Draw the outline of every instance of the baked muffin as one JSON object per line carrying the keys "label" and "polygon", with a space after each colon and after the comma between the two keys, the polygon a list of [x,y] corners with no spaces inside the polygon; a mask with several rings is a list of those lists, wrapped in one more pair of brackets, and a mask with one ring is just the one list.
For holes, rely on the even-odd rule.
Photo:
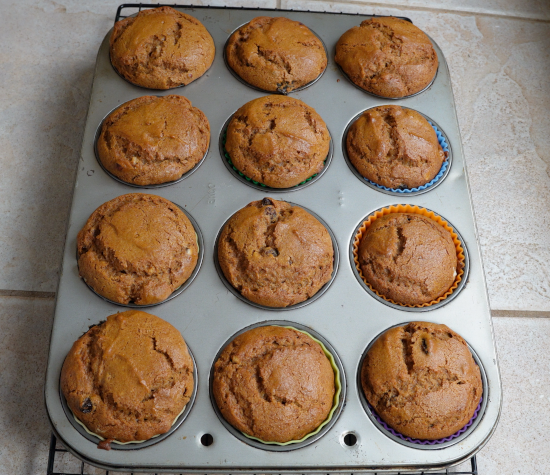
{"label": "baked muffin", "polygon": [[173,203],[159,196],[145,194],[133,193],[120,196],[105,203],[94,211],[78,235],[77,241],[78,253],[78,265],[80,275],[95,292],[117,303],[142,305],[157,303],[166,299],[190,277],[197,263],[199,253],[196,233],[191,223],[183,211]]}
{"label": "baked muffin", "polygon": [[128,81],[139,86],[155,89],[167,89],[188,84],[203,75],[209,68],[214,60],[215,50],[213,39],[202,23],[195,18],[165,5],[158,8],[143,10],[136,16],[123,19],[116,23],[110,38],[110,59],[115,69]]}
{"label": "baked muffin", "polygon": [[111,113],[105,120],[97,144],[97,150],[101,162],[108,171],[125,182],[138,185],[147,185],[160,184],[176,180],[194,167],[204,156],[210,143],[210,127],[206,116],[187,99],[182,96],[171,95],[163,97],[147,96],[139,97],[124,104]]}
{"label": "baked muffin", "polygon": [[445,159],[445,155],[439,143],[434,129],[422,115],[415,111],[397,106],[380,106],[364,112],[350,127],[346,139],[346,146],[349,159],[360,174],[369,180],[385,187],[396,189],[408,189],[422,186],[429,182],[438,174]]}
{"label": "baked muffin", "polygon": [[299,440],[314,430],[326,420],[332,408],[335,391],[335,376],[329,360],[318,343],[306,334],[293,329],[276,326],[265,326],[252,329],[236,337],[223,351],[214,366],[213,393],[217,406],[225,419],[238,430],[263,441],[283,443],[293,440]]}
{"label": "baked muffin", "polygon": [[363,235],[358,248],[358,261],[364,277],[371,286],[385,297],[403,305],[419,305],[430,302],[445,294],[455,281],[458,262],[456,248],[450,232],[435,221],[419,214],[409,213],[390,213],[373,221]]}
{"label": "baked muffin", "polygon": [[298,206],[293,206],[286,202],[265,198],[260,201],[254,201],[234,214],[226,224],[220,235],[218,243],[218,260],[223,273],[229,282],[248,300],[269,307],[285,307],[304,301],[312,296],[326,283],[330,280],[332,274],[334,253],[331,238],[326,228],[313,216]]}
{"label": "baked muffin", "polygon": [[131,310],[109,316],[105,322],[92,327],[74,343],[64,362],[61,373],[61,389],[69,407],[77,418],[92,432],[106,439],[124,442],[145,440],[168,431],[191,398],[194,386],[193,373],[193,363],[184,340],[179,331],[167,322],[156,316],[140,311]]}
{"label": "baked muffin", "polygon": [[337,43],[335,60],[354,84],[367,91],[383,97],[396,98],[411,95],[421,91],[429,85],[437,73],[438,61],[437,55],[429,38],[418,28],[408,21],[390,17],[382,17],[363,21],[359,27],[353,27],[342,35]]}
{"label": "baked muffin", "polygon": [[366,398],[379,416],[393,429],[405,436],[418,439],[435,440],[450,436],[465,426],[473,416],[482,395],[482,382],[479,370],[466,343],[461,336],[444,325],[424,322],[412,322],[406,325],[392,328],[379,337],[368,351],[364,360],[361,373],[362,387]]}
{"label": "baked muffin", "polygon": [[257,17],[234,32],[227,43],[226,56],[229,66],[245,81],[254,86],[267,91],[275,91],[286,93],[303,86],[314,80],[326,69],[327,63],[326,53],[322,41],[302,23],[282,17]]}
{"label": "baked muffin", "polygon": [[270,95],[250,101],[239,109],[234,115],[228,127],[225,148],[236,168],[246,176],[265,185],[275,188],[285,188],[295,186],[322,170],[329,151],[330,136],[325,123],[315,110],[298,99],[277,95]]}

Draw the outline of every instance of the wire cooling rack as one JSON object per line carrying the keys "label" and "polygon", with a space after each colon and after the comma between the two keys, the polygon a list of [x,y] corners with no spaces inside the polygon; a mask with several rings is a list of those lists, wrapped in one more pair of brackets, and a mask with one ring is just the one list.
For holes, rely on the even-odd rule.
{"label": "wire cooling rack", "polygon": [[[164,3],[124,3],[118,7],[115,18],[115,22],[136,14],[143,10],[148,9],[157,8],[163,6],[169,6],[175,8],[184,6],[187,8],[201,8],[206,9],[210,7],[209,5],[198,5],[188,4],[188,5]],[[279,9],[275,8],[253,7],[239,7],[248,10],[278,11]],[[304,11],[314,13],[324,13],[326,12],[306,9],[303,10],[285,9],[285,11]],[[223,6],[215,6],[216,9],[225,8],[234,10],[240,8],[237,6],[233,6],[229,7]],[[346,15],[360,15],[360,13],[340,13]],[[370,14],[367,16],[376,17],[380,17],[385,15]],[[399,16],[398,18],[404,19],[412,23],[412,21],[408,18]],[[365,15],[362,12],[361,15]]]}
{"label": "wire cooling rack", "polygon": [[[57,439],[54,434],[52,434],[50,443],[48,464],[46,475],[108,475],[121,472],[98,469],[82,461],[67,451]],[[451,467],[443,471],[415,472],[406,472],[407,475],[478,475],[476,456],[473,456],[469,462],[469,468],[467,462],[459,467]],[[391,472],[392,475],[406,475],[400,472]],[[138,475],[134,472],[122,472],[128,475]],[[352,473],[340,474],[343,475],[353,475]],[[172,475],[183,475],[183,472]],[[321,475],[332,475],[330,474],[318,474]],[[375,471],[372,475],[376,475]]]}

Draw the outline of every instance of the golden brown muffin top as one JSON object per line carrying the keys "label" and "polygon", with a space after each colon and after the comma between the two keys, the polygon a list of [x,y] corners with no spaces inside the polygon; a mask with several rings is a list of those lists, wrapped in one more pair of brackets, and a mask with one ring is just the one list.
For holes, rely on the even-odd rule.
{"label": "golden brown muffin top", "polygon": [[193,363],[184,340],[179,331],[167,322],[153,315],[140,311],[131,310],[109,316],[105,322],[92,327],[74,343],[64,362],[61,374],[61,388],[70,408],[78,419],[91,431],[107,439],[112,439],[122,442],[147,440],[154,436],[168,431],[178,415],[189,401],[193,391]]}
{"label": "golden brown muffin top", "polygon": [[391,17],[382,17],[363,21],[359,27],[353,27],[342,35],[336,46],[336,60],[353,83],[369,92],[385,97],[403,97],[419,92],[429,85],[437,72],[438,62],[437,55],[429,38],[417,27],[407,21]]}
{"label": "golden brown muffin top", "polygon": [[198,257],[197,236],[191,223],[183,211],[173,203],[159,196],[134,193],[120,196],[103,204],[94,211],[77,237],[79,273],[98,294],[119,303],[133,303],[141,305],[159,302],[165,299],[188,279],[196,265]]}
{"label": "golden brown muffin top", "polygon": [[201,110],[192,106],[191,102],[183,96],[170,95],[162,97],[143,96],[127,102],[115,110],[105,119],[97,144],[97,148],[100,160],[107,170],[125,182],[140,185],[160,184],[179,179],[182,175],[190,170],[202,159],[208,148],[210,139],[210,129],[208,120]]}
{"label": "golden brown muffin top", "polygon": [[282,17],[257,17],[233,33],[228,42],[226,50],[226,57],[229,65],[240,77],[250,84],[267,91],[277,91],[286,93],[305,85],[314,80],[324,71],[327,65],[327,59],[324,47],[320,39],[301,23]]}
{"label": "golden brown muffin top", "polygon": [[260,201],[254,201],[234,214],[222,230],[218,243],[218,258],[220,266],[226,278],[247,300],[270,307],[284,307],[304,301],[313,296],[332,276],[334,254],[331,237],[325,227],[313,216],[298,206],[293,206],[286,202],[265,198]]}
{"label": "golden brown muffin top", "polygon": [[139,86],[156,89],[167,89],[188,84],[203,75],[213,62],[215,53],[215,47],[212,37],[200,21],[189,15],[166,6],[153,9],[142,10],[137,16],[124,19],[116,23],[110,39],[110,55],[113,66],[125,79]]}
{"label": "golden brown muffin top", "polygon": [[253,100],[241,107],[234,115],[228,127],[225,147],[235,167],[249,178],[274,188],[283,188],[295,186],[322,170],[330,148],[330,135],[324,121],[314,109],[298,99],[277,95],[270,95]]}
{"label": "golden brown muffin top", "polygon": [[416,305],[430,302],[444,294],[453,284],[457,274],[457,266],[458,262],[456,248],[451,235],[445,228],[430,218],[415,213],[391,213],[373,221],[364,234],[358,248],[358,260],[364,277],[380,294],[400,304]]}
{"label": "golden brown muffin top", "polygon": [[434,129],[423,116],[414,110],[401,108],[400,106],[380,106],[364,112],[351,126],[346,137],[346,145],[349,159],[362,176],[380,185],[395,189],[408,189],[421,186],[431,181],[440,171],[445,155],[439,143]]}
{"label": "golden brown muffin top", "polygon": [[317,428],[327,417],[332,408],[335,389],[335,376],[329,360],[318,343],[304,333],[288,328],[276,326],[265,326],[250,330],[238,336],[225,348],[214,366],[213,392],[217,405],[225,419],[238,430],[267,442],[272,441],[281,443],[300,439]]}
{"label": "golden brown muffin top", "polygon": [[368,401],[383,420],[395,430],[406,436],[419,439],[434,440],[450,436],[466,425],[473,415],[482,395],[482,384],[480,372],[464,339],[445,325],[425,322],[412,322],[406,325],[393,328],[387,331],[377,339],[369,350],[363,363],[361,376],[363,390]]}

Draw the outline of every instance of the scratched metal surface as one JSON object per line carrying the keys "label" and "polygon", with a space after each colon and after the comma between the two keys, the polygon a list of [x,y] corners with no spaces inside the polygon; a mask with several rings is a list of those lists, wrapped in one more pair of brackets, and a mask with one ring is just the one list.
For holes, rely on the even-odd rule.
{"label": "scratched metal surface", "polygon": [[[319,82],[293,95],[318,110],[332,133],[334,155],[328,170],[317,182],[299,191],[280,193],[272,197],[287,200],[311,209],[327,222],[339,243],[340,265],[333,283],[320,299],[300,308],[282,312],[256,308],[235,297],[223,284],[214,265],[214,241],[223,223],[234,212],[265,194],[242,183],[226,169],[216,145],[224,122],[241,105],[265,94],[246,86],[233,77],[224,64],[222,48],[230,31],[260,14],[273,15],[272,11],[218,8],[181,8],[201,20],[213,36],[216,47],[215,62],[205,76],[187,86],[167,91],[151,91],[128,84],[115,73],[108,60],[108,33],[100,48],[68,228],[53,327],[45,389],[46,407],[54,430],[73,453],[92,464],[112,469],[201,472],[323,472],[379,470],[446,466],[468,458],[482,447],[496,427],[501,405],[501,388],[489,308],[448,68],[440,49],[435,45],[440,61],[437,78],[428,90],[416,96],[391,102],[418,110],[435,121],[445,131],[453,151],[453,165],[444,183],[428,193],[409,197],[388,195],[369,188],[351,172],[342,154],[342,135],[350,119],[363,110],[386,102],[351,85],[334,62],[334,47],[341,34],[367,17],[354,15],[284,11],[284,15],[304,23],[320,34],[329,52],[329,66]],[[62,363],[73,342],[92,325],[125,308],[104,301],[89,290],[79,277],[75,258],[76,236],[91,213],[104,202],[119,195],[139,191],[114,180],[100,168],[94,155],[94,135],[103,118],[118,105],[145,94],[182,94],[209,117],[212,136],[208,156],[194,173],[175,185],[143,191],[158,194],[178,204],[196,219],[204,236],[204,262],[194,282],[175,299],[146,310],[167,320],[180,330],[194,353],[198,369],[197,399],[186,420],[175,432],[158,444],[135,450],[99,450],[73,427],[64,413],[59,395],[59,377]],[[332,428],[312,445],[289,452],[271,452],[252,447],[235,438],[217,418],[210,401],[208,375],[215,356],[228,337],[246,326],[267,320],[286,320],[310,327],[329,341],[339,355],[347,377],[347,393],[344,410]],[[465,337],[478,354],[487,376],[487,406],[483,418],[468,438],[439,450],[422,450],[398,444],[375,427],[361,406],[356,380],[360,358],[371,339],[390,326],[415,319],[445,323]],[[382,206],[407,202],[428,208],[448,219],[462,235],[470,256],[470,275],[466,287],[453,301],[440,308],[418,314],[389,307],[371,297],[355,279],[348,253],[354,229],[365,216]],[[354,448],[343,444],[343,435],[351,430],[359,437]],[[206,448],[199,441],[204,433],[212,434],[214,443]]]}

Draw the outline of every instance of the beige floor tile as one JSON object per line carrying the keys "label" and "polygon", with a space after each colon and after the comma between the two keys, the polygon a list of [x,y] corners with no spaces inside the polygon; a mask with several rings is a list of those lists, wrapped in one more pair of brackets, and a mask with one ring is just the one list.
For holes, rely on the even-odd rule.
{"label": "beige floor tile", "polygon": [[478,455],[479,475],[510,475],[546,475],[550,468],[550,360],[548,346],[550,338],[550,318],[525,318],[493,318],[501,373],[503,392],[503,406],[500,421],[495,433],[489,442]]}
{"label": "beige floor tile", "polygon": [[282,7],[287,8],[398,15],[408,16],[434,39],[442,49],[449,64],[476,216],[491,305],[494,310],[550,311],[550,272],[546,264],[550,259],[550,207],[546,206],[550,199],[550,116],[547,112],[550,108],[550,23],[377,7],[348,4],[283,0]]}
{"label": "beige floor tile", "polygon": [[0,427],[0,473],[12,475],[45,474],[50,434],[50,427],[47,419],[43,394],[43,390],[54,304],[52,300],[10,298],[0,298],[0,369]]}

